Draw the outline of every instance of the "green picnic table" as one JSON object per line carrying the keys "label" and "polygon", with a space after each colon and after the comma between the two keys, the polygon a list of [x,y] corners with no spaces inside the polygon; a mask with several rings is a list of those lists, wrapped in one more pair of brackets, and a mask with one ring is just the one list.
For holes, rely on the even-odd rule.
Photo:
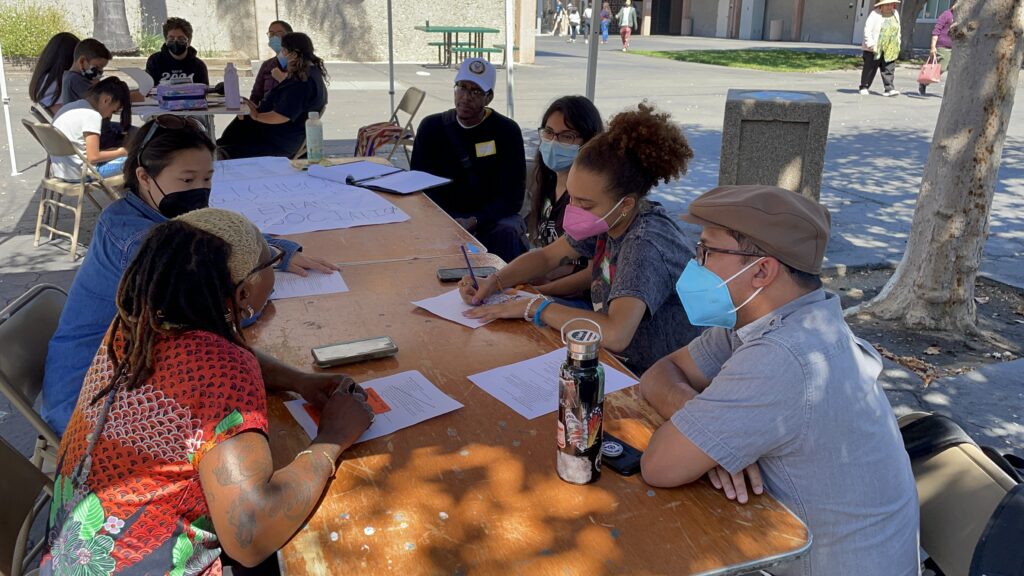
{"label": "green picnic table", "polygon": [[[439,51],[439,66],[451,67],[452,63],[453,47],[458,46],[461,53],[484,53],[484,34],[497,34],[501,31],[495,28],[472,26],[433,26],[415,26],[414,29],[424,32],[441,34],[443,38],[441,44],[431,43],[429,45],[437,45],[443,52],[443,57]],[[469,37],[467,42],[460,42],[460,34],[465,34]]]}

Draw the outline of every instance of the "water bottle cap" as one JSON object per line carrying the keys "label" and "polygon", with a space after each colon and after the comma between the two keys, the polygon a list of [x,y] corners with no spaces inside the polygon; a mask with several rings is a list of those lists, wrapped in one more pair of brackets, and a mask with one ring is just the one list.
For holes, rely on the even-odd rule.
{"label": "water bottle cap", "polygon": [[[577,318],[565,323],[561,330],[563,343],[567,346],[570,358],[578,360],[591,360],[597,357],[603,337],[600,325],[592,320],[584,318]],[[586,322],[592,324],[597,330],[579,328],[570,330],[567,334],[566,329],[572,322]]]}

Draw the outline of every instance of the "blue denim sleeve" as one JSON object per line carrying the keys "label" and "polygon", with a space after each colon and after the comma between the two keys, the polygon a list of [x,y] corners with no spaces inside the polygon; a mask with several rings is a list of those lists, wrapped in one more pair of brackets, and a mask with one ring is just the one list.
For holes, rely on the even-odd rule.
{"label": "blue denim sleeve", "polygon": [[276,267],[277,270],[286,271],[292,259],[296,253],[302,250],[302,246],[296,242],[285,239],[264,234],[264,237],[268,244],[277,248],[283,251],[285,255],[281,262]]}

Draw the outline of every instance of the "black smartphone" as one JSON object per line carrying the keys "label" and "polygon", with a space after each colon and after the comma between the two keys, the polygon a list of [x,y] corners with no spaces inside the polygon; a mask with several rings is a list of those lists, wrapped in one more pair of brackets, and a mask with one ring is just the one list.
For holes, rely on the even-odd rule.
{"label": "black smartphone", "polygon": [[[463,267],[461,268],[442,268],[437,270],[437,276],[440,281],[445,283],[458,281],[469,274],[468,268]],[[497,272],[496,267],[485,266],[473,268],[474,274],[477,278],[485,278]]]}
{"label": "black smartphone", "polygon": [[640,471],[642,452],[611,434],[605,432],[603,436],[602,453],[601,461],[603,465],[623,476],[630,476]]}

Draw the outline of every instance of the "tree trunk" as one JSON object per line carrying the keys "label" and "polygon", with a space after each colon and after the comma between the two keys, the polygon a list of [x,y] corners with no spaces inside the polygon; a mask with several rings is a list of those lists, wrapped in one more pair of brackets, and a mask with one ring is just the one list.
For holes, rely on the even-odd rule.
{"label": "tree trunk", "polygon": [[910,60],[913,56],[913,37],[918,17],[928,0],[905,0],[900,6],[901,32],[901,43],[900,60]]}
{"label": "tree trunk", "polygon": [[130,33],[124,0],[93,0],[94,24],[93,37],[103,42],[114,55],[133,55],[138,53],[138,47],[132,38]]}
{"label": "tree trunk", "polygon": [[954,12],[954,24],[950,33],[954,46],[944,95],[917,202],[911,232],[903,258],[889,282],[864,309],[880,317],[899,320],[907,328],[977,332],[974,296],[975,281],[988,232],[989,216],[1007,128],[1024,53],[1024,0],[960,0]]}

